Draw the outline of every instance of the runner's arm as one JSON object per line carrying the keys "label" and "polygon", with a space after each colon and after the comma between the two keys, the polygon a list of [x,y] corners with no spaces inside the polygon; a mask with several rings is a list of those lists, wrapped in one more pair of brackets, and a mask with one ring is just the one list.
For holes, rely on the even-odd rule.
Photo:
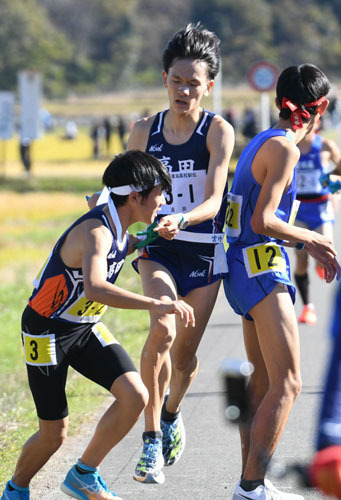
{"label": "runner's arm", "polygon": [[95,301],[113,307],[128,309],[136,309],[157,311],[161,314],[177,314],[186,326],[190,325],[195,326],[194,314],[192,307],[180,300],[168,301],[162,301],[131,292],[106,281],[107,275],[107,255],[111,249],[112,237],[109,231],[104,226],[92,226],[90,224],[84,224],[81,237],[82,249],[82,268],[85,294],[88,300]]}
{"label": "runner's arm", "polygon": [[323,144],[323,145],[329,153],[331,159],[335,166],[335,168],[329,173],[334,174],[341,175],[341,155],[338,147],[335,141],[326,139],[324,139]]}
{"label": "runner's arm", "polygon": [[251,220],[251,226],[254,233],[262,234],[294,244],[303,242],[307,251],[324,266],[326,274],[326,282],[332,281],[339,271],[339,267],[335,258],[336,254],[330,239],[313,231],[288,224],[275,215],[283,194],[290,184],[295,166],[298,160],[299,154],[297,149],[290,146],[285,138],[276,138],[276,140],[269,140],[258,153],[259,157],[254,160],[258,168],[254,174],[257,181],[257,175],[262,176],[261,189]]}
{"label": "runner's arm", "polygon": [[135,122],[130,134],[127,145],[127,150],[137,150],[146,151],[148,139],[150,128],[152,124],[155,117],[153,116],[151,117],[145,118],[138,120]]}

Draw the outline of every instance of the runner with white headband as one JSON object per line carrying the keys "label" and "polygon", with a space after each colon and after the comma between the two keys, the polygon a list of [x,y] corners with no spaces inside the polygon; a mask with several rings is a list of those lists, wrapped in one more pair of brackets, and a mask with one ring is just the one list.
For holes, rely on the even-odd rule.
{"label": "runner with white headband", "polygon": [[89,211],[72,224],[59,239],[34,282],[34,288],[22,317],[22,336],[29,382],[39,421],[39,430],[25,443],[14,474],[5,487],[1,500],[30,500],[29,484],[31,480],[63,443],[67,433],[68,409],[65,387],[69,365],[81,374],[111,392],[115,399],[100,420],[89,444],[67,474],[61,486],[63,492],[73,498],[105,500],[120,500],[116,494],[110,491],[99,473],[98,467],[106,455],[130,430],[137,421],[148,400],[148,393],[131,359],[115,337],[100,320],[107,307],[155,311],[159,314],[177,315],[185,327],[194,326],[194,317],[192,307],[180,300],[168,300],[140,295],[118,287],[115,283],[127,254],[133,250],[134,239],[130,243],[127,231],[128,227],[138,221],[149,225],[165,202],[164,191],[169,192],[171,188],[170,176],[161,162],[152,156],[140,151],[130,151],[114,158],[104,173],[103,181],[111,191],[108,202]]}

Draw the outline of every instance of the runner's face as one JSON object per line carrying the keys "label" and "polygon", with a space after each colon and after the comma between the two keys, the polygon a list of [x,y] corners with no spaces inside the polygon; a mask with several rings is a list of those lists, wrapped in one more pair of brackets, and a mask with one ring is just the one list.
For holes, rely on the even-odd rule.
{"label": "runner's face", "polygon": [[165,203],[164,193],[160,185],[155,186],[146,199],[141,199],[141,214],[144,218],[138,219],[150,225],[154,220],[157,214]]}
{"label": "runner's face", "polygon": [[207,64],[203,61],[187,59],[178,59],[170,68],[168,73],[163,72],[163,77],[164,85],[168,90],[170,105],[171,109],[179,113],[187,113],[199,107],[201,100],[204,95],[208,95],[213,85],[213,80],[208,79]]}

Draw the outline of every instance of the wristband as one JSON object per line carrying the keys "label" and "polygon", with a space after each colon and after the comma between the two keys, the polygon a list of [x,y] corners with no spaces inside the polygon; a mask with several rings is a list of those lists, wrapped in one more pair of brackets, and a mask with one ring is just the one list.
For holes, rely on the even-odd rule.
{"label": "wristband", "polygon": [[179,230],[184,219],[184,214],[180,213],[178,214],[179,218],[178,226]]}
{"label": "wristband", "polygon": [[297,242],[295,248],[300,251],[301,250],[304,248],[304,243],[302,242]]}
{"label": "wristband", "polygon": [[181,217],[179,223],[178,222],[178,227],[181,231],[182,230],[186,229],[189,224],[189,222],[188,217],[184,214],[180,213],[182,214],[177,214]]}

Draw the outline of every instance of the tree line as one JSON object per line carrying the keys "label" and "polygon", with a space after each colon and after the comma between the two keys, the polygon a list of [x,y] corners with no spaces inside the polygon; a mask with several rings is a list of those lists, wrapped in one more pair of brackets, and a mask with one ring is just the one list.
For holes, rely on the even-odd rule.
{"label": "tree line", "polygon": [[0,0],[0,90],[14,90],[17,84],[17,72],[24,69],[42,71],[45,94],[49,97],[62,97],[71,92],[109,91],[155,85],[160,84],[161,56],[164,46],[173,33],[189,22],[199,22],[206,28],[215,32],[221,40],[223,79],[224,83],[234,84],[245,81],[250,66],[260,60],[267,60],[281,69],[289,65],[307,62],[314,63],[323,69],[330,78],[338,78],[341,55],[341,2],[337,0],[240,0],[172,0],[162,3],[155,0]]}

